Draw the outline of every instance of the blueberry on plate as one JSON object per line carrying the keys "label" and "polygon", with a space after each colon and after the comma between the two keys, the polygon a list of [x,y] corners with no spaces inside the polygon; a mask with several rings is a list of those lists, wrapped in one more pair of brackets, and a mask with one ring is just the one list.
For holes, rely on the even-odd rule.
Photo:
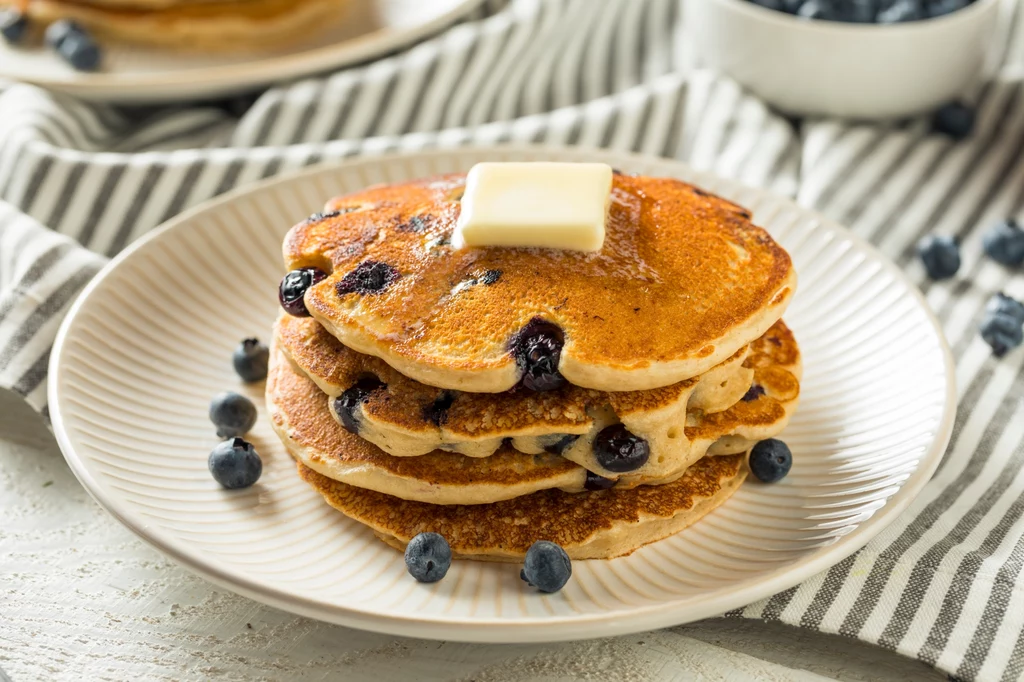
{"label": "blueberry on plate", "polygon": [[986,313],[990,315],[997,314],[1007,315],[1019,321],[1024,325],[1024,303],[1021,302],[1001,292],[999,292],[990,298],[985,309]]}
{"label": "blueberry on plate", "polygon": [[1015,267],[1024,264],[1024,231],[1016,221],[1012,218],[1001,222],[992,227],[983,237],[983,246],[987,255],[1001,264]]}
{"label": "blueberry on plate", "polygon": [[304,300],[305,292],[312,286],[325,279],[327,275],[323,270],[313,267],[306,267],[293,270],[287,273],[279,284],[279,303],[288,314],[298,317],[305,317],[310,316]]}
{"label": "blueberry on plate", "polygon": [[777,482],[786,476],[792,467],[792,455],[790,449],[783,441],[774,438],[758,442],[751,450],[748,462],[751,471],[758,480],[767,483]]}
{"label": "blueberry on plate", "polygon": [[970,135],[973,130],[975,122],[975,110],[961,102],[953,102],[943,106],[934,113],[932,120],[932,127],[934,131],[942,133],[957,140],[963,139]]}
{"label": "blueberry on plate", "polygon": [[208,459],[208,467],[215,480],[226,489],[236,489],[249,487],[256,483],[262,474],[262,460],[252,445],[241,438],[232,438],[217,445],[211,452]]}
{"label": "blueberry on plate", "polygon": [[542,592],[553,593],[561,590],[571,577],[572,572],[571,561],[567,554],[558,544],[543,539],[532,544],[526,554],[523,567],[520,574],[521,579]]}
{"label": "blueberry on plate", "polygon": [[623,424],[614,424],[603,429],[598,433],[593,443],[594,454],[599,464],[608,471],[619,473],[631,472],[646,464],[650,456],[650,446],[646,440],[631,433]]}
{"label": "blueberry on plate", "polygon": [[267,378],[269,359],[269,348],[255,338],[246,338],[233,350],[232,361],[235,371],[244,382],[257,382]]}
{"label": "blueberry on plate", "polygon": [[929,277],[935,280],[947,279],[953,277],[959,269],[961,262],[958,242],[955,238],[941,235],[928,235],[917,244],[917,252],[923,263]]}
{"label": "blueberry on plate", "polygon": [[101,49],[88,34],[72,33],[67,36],[57,49],[58,54],[66,60],[75,70],[85,72],[92,72],[99,69],[102,57]]}
{"label": "blueberry on plate", "polygon": [[257,418],[257,411],[255,405],[246,397],[234,392],[225,392],[217,395],[211,400],[209,411],[209,417],[217,429],[217,435],[222,438],[234,438],[244,436],[254,425]]}
{"label": "blueberry on plate", "polygon": [[0,9],[0,34],[5,40],[11,44],[17,44],[24,38],[28,28],[28,19],[24,13],[15,8],[8,8],[6,9]]}
{"label": "blueberry on plate", "polygon": [[44,43],[53,50],[57,50],[66,38],[73,33],[80,33],[84,32],[84,28],[75,21],[68,19],[61,19],[50,24],[47,28],[44,35]]}
{"label": "blueberry on plate", "polygon": [[67,19],[63,19],[50,24],[45,33],[45,41],[48,46],[55,51],[76,70],[83,71],[94,71],[99,68],[102,56],[102,52],[90,34],[77,22]]}
{"label": "blueberry on plate", "polygon": [[452,559],[452,553],[448,542],[440,534],[432,532],[424,532],[418,534],[410,540],[406,548],[404,556],[408,572],[419,582],[430,583],[436,582],[444,578],[450,567]]}
{"label": "blueberry on plate", "polygon": [[1002,313],[990,313],[985,315],[980,325],[981,336],[991,348],[993,353],[997,357],[1002,357],[1010,351],[1020,346],[1024,340],[1024,323],[1018,318]]}

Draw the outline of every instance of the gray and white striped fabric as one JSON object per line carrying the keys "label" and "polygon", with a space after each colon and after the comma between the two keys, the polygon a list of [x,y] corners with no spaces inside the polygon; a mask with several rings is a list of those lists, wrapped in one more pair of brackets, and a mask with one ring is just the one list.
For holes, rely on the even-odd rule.
{"label": "gray and white striped fabric", "polygon": [[[78,292],[104,262],[137,237],[189,206],[246,183],[318,162],[355,155],[476,143],[531,142],[626,149],[683,159],[694,166],[787,194],[839,220],[879,246],[919,282],[942,321],[957,358],[960,405],[954,436],[941,470],[912,508],[858,554],[798,587],[733,613],[855,637],[916,657],[961,680],[1024,679],[1024,350],[996,361],[975,331],[984,302],[997,289],[1024,299],[1024,275],[980,257],[980,233],[994,221],[1013,215],[1024,218],[1024,11],[1016,0],[1005,0],[1000,73],[973,93],[981,116],[976,134],[961,144],[929,133],[925,120],[876,127],[827,120],[788,122],[727,79],[689,68],[679,0],[490,0],[475,15],[418,46],[361,67],[269,90],[255,99],[166,109],[126,110],[84,103],[24,85],[0,82],[0,381],[45,414],[45,363],[60,320]],[[922,235],[935,230],[964,239],[962,276],[947,283],[929,283],[912,257],[912,245]]]}

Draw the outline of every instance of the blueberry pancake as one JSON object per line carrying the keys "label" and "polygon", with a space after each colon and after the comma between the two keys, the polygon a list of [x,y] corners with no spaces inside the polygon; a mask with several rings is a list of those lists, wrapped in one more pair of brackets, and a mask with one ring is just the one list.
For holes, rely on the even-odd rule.
{"label": "blueberry pancake", "polygon": [[632,427],[645,427],[637,435],[651,442],[662,443],[658,436],[684,422],[687,411],[720,412],[738,402],[751,386],[754,369],[742,366],[750,348],[746,345],[724,362],[701,376],[666,387],[643,391],[607,393],[566,384],[554,390],[539,392],[517,388],[505,393],[468,393],[429,386],[403,376],[378,358],[349,350],[312,319],[281,315],[275,326],[275,343],[296,368],[314,381],[331,399],[332,412],[342,425],[394,456],[417,456],[439,449],[474,457],[485,457],[495,452],[507,438],[517,450],[528,453],[561,452],[581,436],[585,437],[611,418]]}
{"label": "blueberry pancake", "polygon": [[33,23],[43,26],[58,19],[73,19],[98,36],[129,42],[213,51],[264,50],[310,40],[327,27],[336,26],[350,0],[26,0],[0,0],[0,5],[23,5]]}
{"label": "blueberry pancake", "polygon": [[[473,458],[439,450],[415,457],[393,457],[339,423],[330,402],[315,383],[294,367],[276,347],[272,355],[266,398],[275,430],[293,456],[327,477],[408,499],[444,504],[475,504],[522,495],[529,491],[555,487],[569,491],[616,486],[657,485],[673,481],[708,452],[723,455],[745,452],[754,442],[777,435],[786,426],[798,400],[800,358],[791,333],[780,322],[753,346],[744,363],[754,372],[754,383],[742,398],[725,411],[708,415],[694,410],[652,437],[651,443],[630,441],[635,436],[604,413],[598,419],[607,419],[557,452],[524,453],[505,442],[489,457]],[[393,402],[378,378],[362,398],[373,404]],[[494,471],[502,471],[500,482],[493,481]],[[630,427],[646,433],[641,427],[629,422]],[[401,407],[401,396],[393,401]],[[644,453],[643,462],[635,458]]]}
{"label": "blueberry pancake", "polygon": [[372,188],[330,201],[323,212],[291,228],[283,247],[288,269],[314,268],[326,276],[303,292],[305,309],[344,345],[360,353],[376,356],[405,376],[427,385],[468,392],[501,393],[521,383],[540,391],[565,383],[601,391],[638,391],[670,386],[710,371],[762,335],[780,319],[795,289],[796,278],[789,256],[742,208],[676,179],[623,176],[614,176],[603,246],[598,252],[499,247],[456,249],[450,245],[466,177],[454,175]]}
{"label": "blueberry pancake", "polygon": [[299,463],[299,475],[326,499],[328,503],[352,519],[371,528],[381,540],[401,550],[417,533],[430,531],[443,535],[456,558],[499,561],[519,561],[534,542],[541,539],[558,543],[572,559],[607,559],[623,556],[692,525],[735,493],[747,474],[741,455],[703,458],[674,482],[663,485],[580,493],[549,490],[490,504],[472,505],[440,505],[409,501],[335,481]]}

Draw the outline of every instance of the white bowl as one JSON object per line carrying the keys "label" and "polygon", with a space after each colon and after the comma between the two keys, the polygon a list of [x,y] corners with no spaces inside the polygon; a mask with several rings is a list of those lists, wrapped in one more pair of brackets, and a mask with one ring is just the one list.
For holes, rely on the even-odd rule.
{"label": "white bowl", "polygon": [[725,73],[780,110],[797,115],[824,115],[866,119],[898,118],[925,112],[963,95],[982,74],[990,48],[999,11],[999,0],[979,0],[963,10],[932,19],[891,25],[857,24],[805,19],[763,8],[745,0],[689,0],[686,10],[689,35],[702,65]]}

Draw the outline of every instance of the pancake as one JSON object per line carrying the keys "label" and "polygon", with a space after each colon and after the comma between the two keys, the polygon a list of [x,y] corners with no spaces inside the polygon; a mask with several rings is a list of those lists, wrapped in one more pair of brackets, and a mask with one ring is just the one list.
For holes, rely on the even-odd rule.
{"label": "pancake", "polygon": [[[728,455],[747,451],[754,442],[777,435],[787,424],[799,397],[799,355],[791,335],[780,322],[764,339],[756,342],[747,361],[755,371],[755,381],[766,392],[715,415],[691,414],[689,427],[684,422],[669,430],[665,438],[675,437],[677,458],[659,462],[654,456],[642,467],[625,475],[606,471],[596,461],[589,442],[582,437],[560,457],[552,454],[529,455],[504,445],[489,458],[472,458],[439,450],[419,457],[392,457],[364,439],[343,429],[333,416],[327,400],[316,384],[292,367],[277,348],[273,349],[267,387],[267,402],[273,427],[293,457],[331,479],[402,498],[439,504],[482,504],[552,488],[573,492],[583,490],[588,469],[606,478],[617,479],[616,488],[665,484],[675,480],[706,454]],[[771,362],[787,362],[784,368]]]}
{"label": "pancake", "polygon": [[648,440],[684,422],[687,409],[711,413],[722,411],[739,401],[751,385],[754,369],[742,367],[748,353],[747,345],[705,375],[666,387],[644,391],[609,393],[567,385],[553,391],[535,392],[519,388],[505,393],[471,393],[438,389],[407,378],[378,358],[349,350],[313,319],[281,315],[275,326],[275,344],[301,372],[313,380],[327,396],[336,397],[371,376],[382,385],[353,407],[349,421],[359,435],[394,456],[418,456],[439,449],[474,457],[491,456],[509,437],[517,450],[535,455],[546,451],[562,452],[567,436],[588,434],[610,418],[646,426],[635,435]]}
{"label": "pancake", "polygon": [[[557,326],[565,337],[557,368],[575,386],[607,391],[632,391],[665,387],[698,376],[723,362],[780,319],[795,289],[796,277],[788,254],[738,206],[676,179],[622,176],[615,175],[603,249],[596,253],[524,248],[453,249],[450,245],[466,177],[454,175],[372,188],[328,202],[325,211],[291,228],[283,247],[287,268],[318,267],[332,274],[305,292],[306,308],[333,335],[355,351],[379,357],[404,375],[428,385],[457,390],[496,393],[511,389],[522,377],[513,355],[513,338],[537,318]],[[369,268],[375,268],[374,292],[352,290]]]}
{"label": "pancake", "polygon": [[479,504],[514,498],[548,488],[563,487],[582,492],[586,473],[581,467],[557,455],[528,456],[505,445],[487,459],[475,459],[440,451],[413,458],[392,457],[370,443],[342,428],[331,415],[323,394],[313,382],[297,373],[276,349],[272,351],[266,389],[266,398],[272,426],[286,448],[294,458],[323,475],[340,482],[410,500],[430,502],[436,505],[455,504]]}
{"label": "pancake", "polygon": [[42,25],[64,18],[74,19],[102,38],[161,46],[193,48],[206,51],[239,50],[264,51],[269,48],[282,47],[309,40],[328,27],[337,25],[350,0],[195,0],[172,2],[160,0],[128,0],[124,2],[107,0],[31,0],[26,9],[33,22]]}
{"label": "pancake", "polygon": [[572,559],[607,559],[630,554],[638,548],[681,531],[720,505],[738,489],[747,473],[741,456],[704,458],[674,482],[665,485],[576,493],[550,490],[487,505],[438,505],[412,502],[337,482],[299,463],[299,474],[332,506],[350,518],[371,528],[380,539],[400,550],[419,532],[433,531],[445,536],[456,558],[502,561],[519,561],[533,542],[543,539],[559,543]]}
{"label": "pancake", "polygon": [[648,433],[651,456],[645,465],[629,473],[619,474],[605,470],[594,455],[594,436],[612,421],[608,416],[606,421],[599,420],[594,430],[578,439],[561,453],[564,457],[603,477],[616,479],[623,485],[670,481],[706,455],[731,455],[747,451],[758,441],[778,436],[788,424],[798,405],[800,392],[801,358],[794,335],[781,320],[752,344],[744,365],[755,372],[751,390],[727,410],[709,414],[696,410],[687,413],[683,429],[678,424],[651,424],[647,415],[624,415],[621,421],[632,433]]}

